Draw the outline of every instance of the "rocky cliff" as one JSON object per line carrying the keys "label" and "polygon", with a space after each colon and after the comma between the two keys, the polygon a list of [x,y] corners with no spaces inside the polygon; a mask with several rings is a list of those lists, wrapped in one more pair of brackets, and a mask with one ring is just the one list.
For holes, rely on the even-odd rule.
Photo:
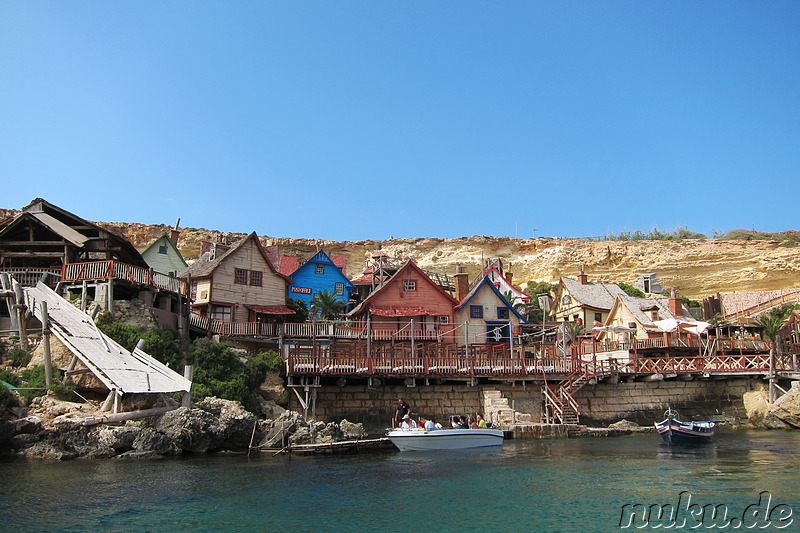
{"label": "rocky cliff", "polygon": [[[455,273],[458,265],[463,265],[471,276],[478,273],[485,259],[501,258],[507,271],[513,272],[513,283],[524,286],[529,280],[555,282],[562,276],[575,277],[583,266],[591,281],[625,282],[631,284],[643,273],[655,273],[664,287],[677,288],[682,296],[698,299],[720,292],[741,292],[800,287],[800,255],[796,240],[779,239],[777,234],[775,240],[717,239],[660,241],[594,241],[549,238],[521,239],[502,237],[476,236],[451,239],[424,238],[333,242],[320,240],[261,237],[263,244],[277,246],[281,254],[309,257],[321,249],[332,255],[345,255],[347,259],[347,276],[358,277],[374,252],[381,251],[394,258],[413,258],[422,268],[447,274]],[[147,225],[136,223],[98,222],[98,224],[126,237],[141,251],[171,227],[163,225]],[[178,247],[188,262],[198,257],[202,241],[224,239],[232,242],[245,234],[225,233],[205,229],[182,228]],[[15,214],[13,210],[0,210],[0,216]]]}
{"label": "rocky cliff", "polygon": [[[530,280],[556,282],[561,276],[576,277],[583,265],[591,281],[603,281],[633,283],[641,273],[655,273],[664,287],[676,287],[684,297],[698,299],[720,292],[738,292],[800,287],[800,252],[791,242],[776,240],[720,240],[716,239],[673,241],[595,241],[544,238],[532,239],[480,236],[450,239],[424,238],[333,242],[320,240],[262,237],[263,244],[277,246],[281,254],[309,257],[319,248],[331,255],[345,255],[347,259],[347,273],[350,278],[359,275],[372,255],[379,250],[395,258],[413,258],[422,268],[448,274],[455,273],[458,265],[463,265],[471,276],[478,273],[485,259],[498,258],[503,260],[506,270],[512,272],[514,284],[523,285]],[[186,260],[197,258],[202,240],[228,239],[233,241],[245,235],[221,233],[209,230],[185,228],[181,230],[179,247]],[[141,250],[170,227],[166,226],[151,226],[139,224],[104,223],[108,228],[126,236]]]}

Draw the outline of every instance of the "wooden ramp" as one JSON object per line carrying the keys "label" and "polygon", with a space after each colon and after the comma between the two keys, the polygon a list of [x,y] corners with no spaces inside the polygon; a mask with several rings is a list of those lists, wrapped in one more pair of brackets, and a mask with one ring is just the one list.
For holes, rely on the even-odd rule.
{"label": "wooden ramp", "polygon": [[51,332],[111,391],[115,391],[119,394],[189,392],[191,385],[190,381],[138,348],[130,352],[118,344],[99,330],[91,317],[75,307],[40,281],[36,286],[23,288],[25,304],[35,316],[41,317],[42,307],[41,303],[46,302]]}

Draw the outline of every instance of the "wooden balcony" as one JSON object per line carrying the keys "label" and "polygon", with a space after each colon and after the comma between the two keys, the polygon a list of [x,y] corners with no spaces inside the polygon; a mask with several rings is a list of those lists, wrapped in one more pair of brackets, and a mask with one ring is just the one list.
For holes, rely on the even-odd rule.
{"label": "wooden balcony", "polygon": [[187,295],[187,285],[185,280],[160,273],[144,268],[113,260],[103,261],[63,264],[61,270],[61,282],[73,282],[116,279],[123,280],[135,285],[157,288],[183,295]]}

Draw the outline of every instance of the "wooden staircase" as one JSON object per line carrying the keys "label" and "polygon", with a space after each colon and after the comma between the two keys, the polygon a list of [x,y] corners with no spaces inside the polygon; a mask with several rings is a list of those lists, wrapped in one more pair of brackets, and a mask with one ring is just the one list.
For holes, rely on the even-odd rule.
{"label": "wooden staircase", "polygon": [[566,377],[554,387],[549,386],[545,377],[542,388],[543,402],[543,422],[553,424],[580,424],[580,407],[572,396],[582,387],[591,380],[608,376],[612,374],[611,370],[597,368],[592,364],[583,364],[580,369],[573,372]]}

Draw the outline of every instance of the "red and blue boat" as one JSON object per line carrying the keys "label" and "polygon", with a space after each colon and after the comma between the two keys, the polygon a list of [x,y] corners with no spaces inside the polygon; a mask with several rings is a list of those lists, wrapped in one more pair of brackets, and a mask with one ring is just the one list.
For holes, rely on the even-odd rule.
{"label": "red and blue boat", "polygon": [[665,418],[663,421],[654,423],[656,429],[666,444],[698,444],[707,443],[711,441],[714,435],[716,427],[716,423],[712,421],[703,421],[683,422],[678,419],[679,414],[675,411],[670,409],[665,412]]}

